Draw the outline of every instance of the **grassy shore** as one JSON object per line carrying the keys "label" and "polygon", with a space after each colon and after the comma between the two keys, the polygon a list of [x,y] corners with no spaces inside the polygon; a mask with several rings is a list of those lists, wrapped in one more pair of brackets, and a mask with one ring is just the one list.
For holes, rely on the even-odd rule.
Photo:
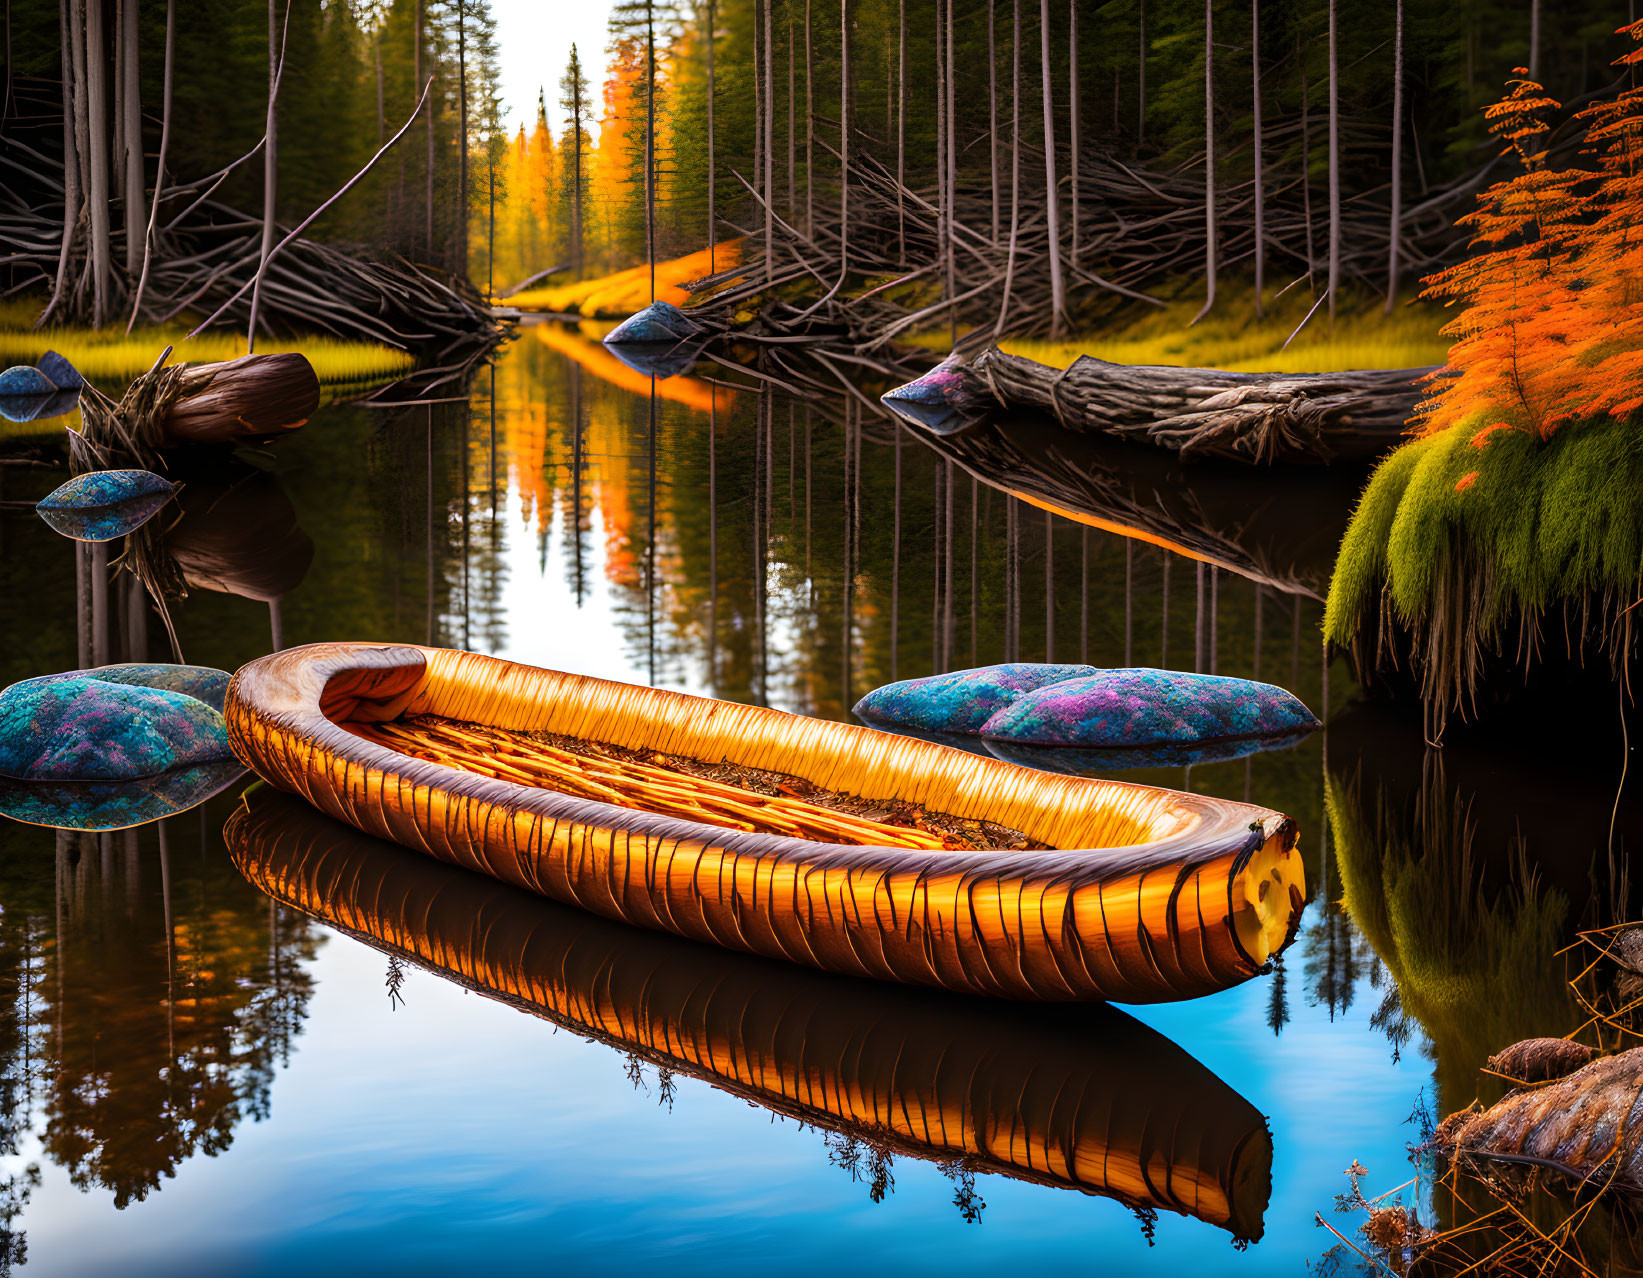
{"label": "grassy shore", "polygon": [[[35,363],[48,350],[56,350],[88,378],[98,382],[127,381],[149,370],[167,345],[175,347],[171,361],[200,363],[225,361],[247,353],[244,334],[213,331],[188,340],[186,326],[144,327],[127,336],[120,325],[98,331],[80,328],[32,328],[33,321],[39,310],[38,302],[16,300],[0,304],[0,367]],[[322,383],[370,383],[402,376],[416,367],[413,355],[381,344],[316,336],[293,341],[261,340],[257,353],[300,352],[308,358]]]}
{"label": "grassy shore", "polygon": [[[1213,313],[1193,324],[1202,302],[1201,291],[1184,293],[1161,308],[1137,306],[1101,333],[1055,343],[1029,339],[1005,339],[1001,349],[1061,369],[1082,354],[1117,363],[1203,367],[1245,372],[1317,372],[1347,369],[1421,367],[1445,363],[1449,341],[1437,334],[1445,318],[1440,308],[1413,301],[1402,302],[1387,316],[1382,298],[1351,298],[1339,312],[1332,330],[1325,306],[1306,318],[1316,299],[1301,286],[1280,298],[1268,291],[1265,317],[1255,318],[1252,289],[1224,288]],[[941,352],[951,345],[948,331],[921,334],[916,343]]]}
{"label": "grassy shore", "polygon": [[[1407,443],[1380,464],[1353,515],[1335,566],[1323,625],[1328,642],[1358,650],[1360,662],[1377,662],[1383,641],[1400,645],[1392,656],[1420,672],[1426,699],[1437,723],[1476,694],[1488,656],[1533,653],[1536,645],[1523,646],[1545,619],[1571,607],[1568,638],[1575,646],[1605,651],[1618,670],[1631,628],[1620,620],[1643,592],[1643,440],[1634,423],[1604,419],[1568,426],[1546,441],[1528,432],[1500,429],[1484,432],[1482,417]],[[1388,616],[1402,635],[1383,633]],[[1561,649],[1565,626],[1553,625]]]}

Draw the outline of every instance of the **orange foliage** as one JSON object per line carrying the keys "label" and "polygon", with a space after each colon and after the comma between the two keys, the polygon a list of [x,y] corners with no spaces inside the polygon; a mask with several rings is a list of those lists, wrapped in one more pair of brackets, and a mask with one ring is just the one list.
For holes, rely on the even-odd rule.
{"label": "orange foliage", "polygon": [[[1559,106],[1519,67],[1506,97],[1486,110],[1492,132],[1501,137],[1522,170],[1479,195],[1479,208],[1461,221],[1473,230],[1472,257],[1427,279],[1425,295],[1465,304],[1461,314],[1442,331],[1455,339],[1446,369],[1434,378],[1432,393],[1417,412],[1418,433],[1430,434],[1484,414],[1499,419],[1471,439],[1481,449],[1495,429],[1528,429],[1544,439],[1564,425],[1605,415],[1623,420],[1643,409],[1643,89],[1634,87],[1587,107],[1573,118],[1586,129],[1586,149],[1592,168],[1555,171],[1546,167],[1544,116]],[[1635,47],[1616,63],[1627,68],[1643,64],[1643,21],[1623,28]]]}

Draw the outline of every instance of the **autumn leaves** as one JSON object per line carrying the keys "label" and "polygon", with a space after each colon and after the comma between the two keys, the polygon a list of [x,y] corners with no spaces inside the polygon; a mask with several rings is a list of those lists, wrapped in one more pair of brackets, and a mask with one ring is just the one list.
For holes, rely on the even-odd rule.
{"label": "autumn leaves", "polygon": [[[1561,106],[1520,67],[1504,98],[1486,110],[1491,131],[1506,142],[1502,155],[1521,170],[1482,192],[1477,210],[1462,220],[1472,231],[1473,256],[1429,278],[1425,295],[1464,306],[1443,332],[1455,338],[1447,368],[1433,378],[1432,393],[1417,412],[1417,434],[1429,435],[1464,423],[1477,429],[1471,444],[1484,449],[1498,430],[1527,431],[1542,439],[1575,422],[1605,418],[1626,420],[1643,408],[1643,89],[1634,84],[1575,113],[1572,123],[1586,133],[1579,166],[1553,167],[1552,130],[1545,117]],[[1616,62],[1632,81],[1643,58],[1643,21],[1624,28],[1634,47]]]}

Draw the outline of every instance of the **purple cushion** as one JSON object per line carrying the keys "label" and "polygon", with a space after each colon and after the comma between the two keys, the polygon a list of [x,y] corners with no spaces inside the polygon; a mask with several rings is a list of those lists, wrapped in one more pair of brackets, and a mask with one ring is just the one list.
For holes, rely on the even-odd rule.
{"label": "purple cushion", "polygon": [[1049,685],[1098,673],[1092,666],[1080,665],[1012,663],[959,671],[889,684],[868,693],[854,707],[855,714],[870,722],[944,733],[976,734],[993,715],[1025,694]]}
{"label": "purple cushion", "polygon": [[1016,698],[986,721],[980,730],[983,737],[1025,744],[1094,747],[1128,747],[1287,735],[1317,727],[1319,722],[1295,696],[1276,686],[1242,679],[1144,668],[1101,671],[1046,687]]}

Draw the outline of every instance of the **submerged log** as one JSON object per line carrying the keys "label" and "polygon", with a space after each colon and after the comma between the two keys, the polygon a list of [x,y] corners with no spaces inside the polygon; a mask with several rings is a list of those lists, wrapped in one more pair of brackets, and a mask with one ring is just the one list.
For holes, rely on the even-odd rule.
{"label": "submerged log", "polygon": [[1516,1091],[1480,1113],[1456,1115],[1445,1121],[1434,1140],[1442,1151],[1454,1157],[1543,1169],[1633,1198],[1643,1196],[1643,1047],[1595,1061],[1537,1089]]}
{"label": "submerged log", "polygon": [[938,434],[965,428],[999,406],[1027,408],[1051,414],[1067,429],[1153,444],[1190,459],[1216,457],[1254,464],[1288,463],[1321,464],[1337,459],[1362,461],[1380,455],[1401,441],[1409,418],[1426,393],[1421,381],[1437,369],[1357,370],[1312,374],[1227,372],[1213,369],[1122,365],[1083,355],[1063,371],[990,347],[975,355],[955,353],[925,377],[885,394],[883,403],[902,417]]}

